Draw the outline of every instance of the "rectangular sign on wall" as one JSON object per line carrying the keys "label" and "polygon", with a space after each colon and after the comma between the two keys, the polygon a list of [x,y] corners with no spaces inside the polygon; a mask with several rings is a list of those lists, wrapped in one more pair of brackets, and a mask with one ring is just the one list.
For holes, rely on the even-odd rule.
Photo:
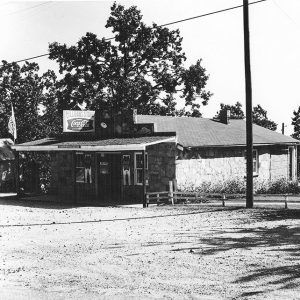
{"label": "rectangular sign on wall", "polygon": [[96,132],[95,131],[95,111],[91,111],[69,110],[64,110],[63,113],[63,132],[92,133]]}

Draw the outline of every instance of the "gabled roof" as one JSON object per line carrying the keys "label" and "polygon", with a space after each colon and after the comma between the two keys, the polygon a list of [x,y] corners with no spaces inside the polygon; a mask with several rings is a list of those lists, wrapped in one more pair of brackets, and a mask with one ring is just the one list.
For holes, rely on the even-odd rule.
{"label": "gabled roof", "polygon": [[[137,123],[155,123],[154,129],[158,132],[167,132],[176,131],[178,143],[186,147],[215,147],[246,146],[246,122],[243,120],[230,120],[229,124],[225,124],[212,119],[204,118],[182,117],[147,115],[137,115]],[[253,127],[253,144],[256,145],[293,144],[298,144],[300,141],[254,124]]]}
{"label": "gabled roof", "polygon": [[89,151],[114,151],[137,150],[145,150],[145,147],[150,145],[157,144],[165,142],[176,142],[176,137],[173,135],[167,136],[163,136],[149,136],[126,138],[115,138],[94,140],[73,140],[69,141],[63,140],[56,138],[46,138],[34,141],[23,143],[12,147],[18,151],[53,151],[62,150],[66,151],[70,150]]}

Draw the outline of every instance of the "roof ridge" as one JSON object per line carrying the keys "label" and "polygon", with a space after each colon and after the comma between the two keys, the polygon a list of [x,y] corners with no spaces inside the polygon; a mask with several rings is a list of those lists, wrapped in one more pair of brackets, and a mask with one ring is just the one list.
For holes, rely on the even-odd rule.
{"label": "roof ridge", "polygon": [[150,117],[163,117],[167,118],[165,117],[170,118],[183,118],[194,119],[198,119],[213,120],[212,118],[197,117],[189,116],[171,116],[157,115],[141,114],[137,114],[137,116],[145,117],[149,116]]}

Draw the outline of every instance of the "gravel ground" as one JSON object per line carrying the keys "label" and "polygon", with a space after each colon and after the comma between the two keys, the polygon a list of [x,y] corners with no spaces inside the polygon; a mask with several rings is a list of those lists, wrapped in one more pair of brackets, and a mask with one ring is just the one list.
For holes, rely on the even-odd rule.
{"label": "gravel ground", "polygon": [[102,299],[300,299],[300,210],[285,210],[265,208],[251,209],[202,205],[155,206],[144,209],[140,207],[66,207],[53,204],[0,200],[0,299]]}

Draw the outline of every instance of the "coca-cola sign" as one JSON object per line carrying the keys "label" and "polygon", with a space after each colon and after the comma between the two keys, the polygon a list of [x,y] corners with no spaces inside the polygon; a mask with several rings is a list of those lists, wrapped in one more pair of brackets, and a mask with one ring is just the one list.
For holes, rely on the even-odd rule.
{"label": "coca-cola sign", "polygon": [[63,128],[64,132],[94,132],[95,130],[95,112],[93,111],[78,111],[64,110],[63,113]]}

